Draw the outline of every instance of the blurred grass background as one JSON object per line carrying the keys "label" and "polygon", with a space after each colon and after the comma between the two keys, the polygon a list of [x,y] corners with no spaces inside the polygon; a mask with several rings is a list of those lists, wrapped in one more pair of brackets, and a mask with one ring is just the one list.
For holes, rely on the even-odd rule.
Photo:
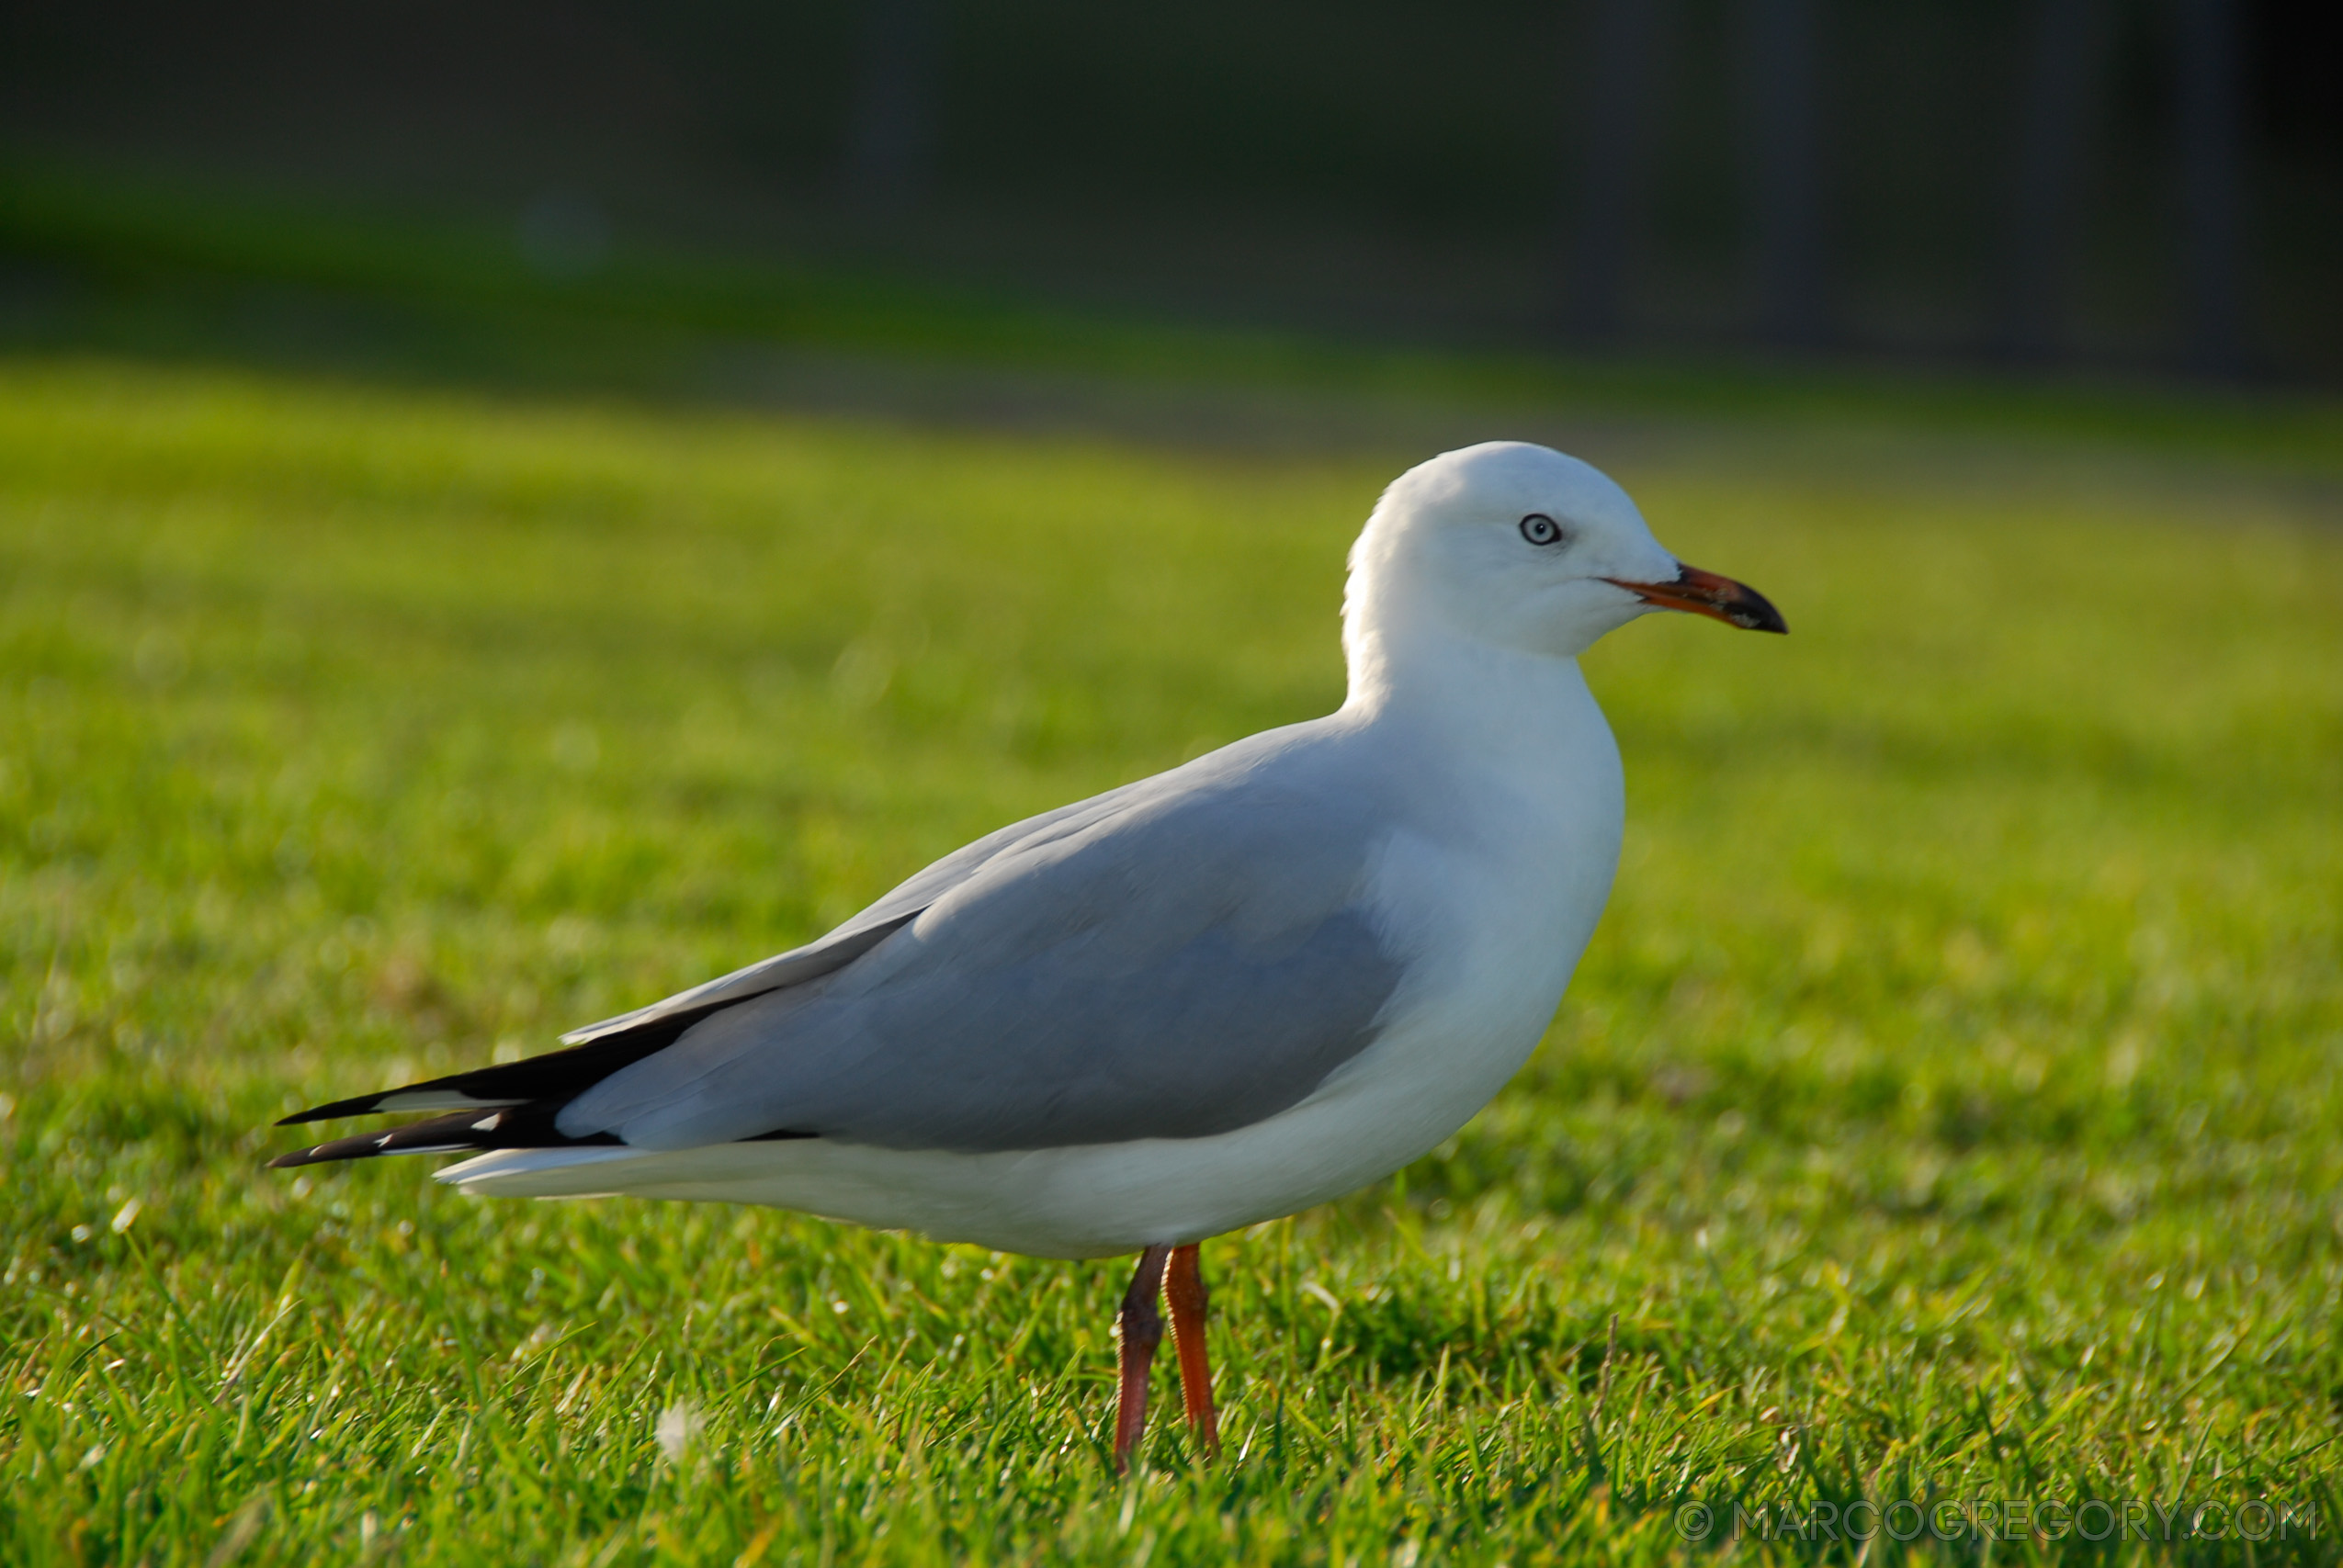
{"label": "blurred grass background", "polygon": [[[311,203],[462,214],[496,232],[509,261],[575,284],[604,277],[631,243],[687,240],[737,255],[894,272],[1176,320],[1521,352],[1768,352],[1934,365],[2126,367],[2333,387],[2343,369],[2343,114],[2330,83],[2343,32],[2334,7],[2264,0],[1292,0],[1156,7],[1030,0],[419,0],[319,8],[285,0],[85,0],[0,11],[0,149],[124,170],[192,192],[230,178]],[[12,292],[0,236],[0,300]]]}
{"label": "blurred grass background", "polygon": [[[994,416],[997,357],[938,423],[726,399],[559,361],[533,375],[243,353],[131,325],[102,344],[20,348],[0,367],[0,951],[7,1077],[0,1104],[0,1556],[12,1562],[1649,1562],[1679,1551],[1678,1505],[1992,1497],[2271,1500],[2318,1518],[2255,1560],[2337,1561],[2343,1154],[2343,622],[2331,405],[2198,393],[1900,389],[1891,378],[1658,373],[1647,400],[1506,381],[1474,360],[1381,403],[1341,384],[1254,374],[1228,395],[1305,410],[1305,440]],[[1450,423],[1491,434],[1583,433],[1681,556],[1764,588],[1796,631],[1760,640],[1677,617],[1628,628],[1588,660],[1628,761],[1630,836],[1614,903],[1540,1056],[1495,1107],[1434,1156],[1354,1201],[1211,1247],[1230,1460],[1200,1469],[1165,1421],[1137,1480],[1114,1481],[1099,1446],[1122,1264],[1043,1265],[757,1212],[615,1203],[472,1204],[430,1188],[420,1162],[266,1175],[270,1119],[306,1102],[495,1056],[795,942],[978,831],[1338,702],[1341,554],[1380,486]],[[1160,366],[1085,367],[1068,401],[1133,387],[1137,424],[1196,406]],[[669,367],[622,326],[574,351]],[[1993,1548],[2020,1558],[2115,1553],[2069,1539]],[[2235,1537],[2155,1553],[2236,1561]]]}
{"label": "blurred grass background", "polygon": [[0,346],[40,355],[96,351],[208,365],[222,361],[372,379],[852,413],[1000,428],[1092,431],[1166,444],[1303,452],[1363,448],[1398,454],[1482,439],[1492,424],[1608,456],[1662,441],[1676,457],[1765,443],[1803,428],[1904,441],[1986,434],[2037,457],[2107,448],[2132,466],[2148,453],[2235,458],[2329,479],[2343,466],[2343,401],[2319,384],[2162,380],[2098,369],[2017,375],[1987,366],[1878,356],[1758,357],[1716,349],[1560,355],[1542,340],[1440,340],[1122,308],[1004,277],[820,251],[713,245],[651,230],[616,235],[590,270],[549,273],[503,223],[463,209],[295,191],[250,177],[154,172],[111,160],[0,146]]}

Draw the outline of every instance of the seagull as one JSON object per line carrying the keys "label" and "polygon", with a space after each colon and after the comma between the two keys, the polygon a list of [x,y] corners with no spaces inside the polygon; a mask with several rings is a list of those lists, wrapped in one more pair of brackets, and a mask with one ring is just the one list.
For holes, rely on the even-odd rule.
{"label": "seagull", "polygon": [[391,1130],[337,1138],[275,1159],[280,1168],[402,1153],[469,1155],[436,1177],[472,1195],[624,1195],[761,1204],[1026,1255],[1072,1259],[1139,1254],[1120,1309],[1112,1461],[1124,1471],[1145,1430],[1150,1371],[1168,1301],[1186,1416],[1204,1454],[1217,1450],[1200,1243],[1306,1209],[1374,1182],[1438,1146],[1521,1067],[1550,1021],[1607,899],[1622,841],[1624,791],[1617,746],[1576,659],[1604,634],[1652,610],[1689,611],[1750,630],[1786,631],[1774,606],[1740,582],[1681,564],[1657,542],[1627,493],[1591,465],[1539,446],[1496,441],[1432,457],[1387,487],[1351,551],[1342,615],[1348,697],[1335,713],[1247,738],[1178,767],[998,829],[927,867],[819,940],[564,1037],[564,1050],[304,1110],[279,1125],[375,1113],[437,1112]]}

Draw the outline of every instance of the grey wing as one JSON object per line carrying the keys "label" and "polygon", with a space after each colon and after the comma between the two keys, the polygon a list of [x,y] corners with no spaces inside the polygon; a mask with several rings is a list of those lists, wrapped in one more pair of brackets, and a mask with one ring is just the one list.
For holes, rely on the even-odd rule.
{"label": "grey wing", "polygon": [[867,952],[1005,849],[1024,840],[1042,840],[1073,829],[1106,811],[1133,786],[1126,786],[1001,828],[928,866],[820,939],[626,1013],[567,1032],[560,1037],[564,1044],[576,1045],[640,1027],[674,1015],[696,1011],[803,983],[839,969]]}
{"label": "grey wing", "polygon": [[1374,835],[1365,812],[1331,807],[1323,791],[1280,792],[1255,778],[1125,798],[1060,834],[1033,835],[974,870],[854,961],[807,983],[759,997],[701,1020],[670,1047],[614,1074],[567,1105],[557,1123],[571,1137],[611,1133],[635,1147],[678,1148],[787,1132],[900,1147],[999,1150],[1209,1134],[1248,1125],[1297,1102],[1369,1042],[1402,967],[1377,928],[1365,886]]}

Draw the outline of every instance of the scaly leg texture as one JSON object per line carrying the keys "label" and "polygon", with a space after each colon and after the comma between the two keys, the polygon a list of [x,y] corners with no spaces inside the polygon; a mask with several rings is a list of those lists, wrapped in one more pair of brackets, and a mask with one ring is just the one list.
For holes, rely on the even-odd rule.
{"label": "scaly leg texture", "polygon": [[1156,1303],[1162,1292],[1166,1263],[1174,1249],[1160,1244],[1145,1248],[1117,1314],[1118,1351],[1118,1393],[1115,1426],[1114,1463],[1118,1473],[1127,1471],[1132,1451],[1144,1433],[1147,1416],[1149,1371],[1163,1332],[1163,1320]]}
{"label": "scaly leg texture", "polygon": [[1200,1245],[1192,1243],[1171,1250],[1165,1286],[1180,1372],[1186,1416],[1205,1457],[1217,1455],[1219,1442],[1205,1337],[1208,1294],[1200,1269]]}

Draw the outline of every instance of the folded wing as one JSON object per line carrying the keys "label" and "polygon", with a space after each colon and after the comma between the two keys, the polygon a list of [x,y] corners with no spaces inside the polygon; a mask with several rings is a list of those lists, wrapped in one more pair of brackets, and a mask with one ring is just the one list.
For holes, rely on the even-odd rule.
{"label": "folded wing", "polygon": [[1297,1101],[1367,1043],[1401,973],[1368,898],[1369,813],[1320,788],[1281,788],[1262,736],[1227,753],[1004,829],[935,863],[820,941],[570,1036],[571,1049],[305,1111],[289,1122],[393,1110],[462,1111],[389,1135],[351,1136],[285,1157],[289,1164],[409,1151],[608,1144],[667,1149],[753,1139],[821,1136],[891,1146],[987,1150],[1208,1134],[1257,1122]]}
{"label": "folded wing", "polygon": [[1252,1123],[1296,1102],[1365,1044],[1400,976],[1367,898],[1370,842],[1362,819],[1330,820],[1325,801],[1253,781],[1134,798],[1068,832],[1021,842],[990,861],[851,965],[707,1016],[664,1050],[610,1076],[565,1107],[555,1123],[567,1136],[615,1135],[633,1147],[676,1148],[790,1132],[891,1146],[988,1150],[1205,1135]]}

